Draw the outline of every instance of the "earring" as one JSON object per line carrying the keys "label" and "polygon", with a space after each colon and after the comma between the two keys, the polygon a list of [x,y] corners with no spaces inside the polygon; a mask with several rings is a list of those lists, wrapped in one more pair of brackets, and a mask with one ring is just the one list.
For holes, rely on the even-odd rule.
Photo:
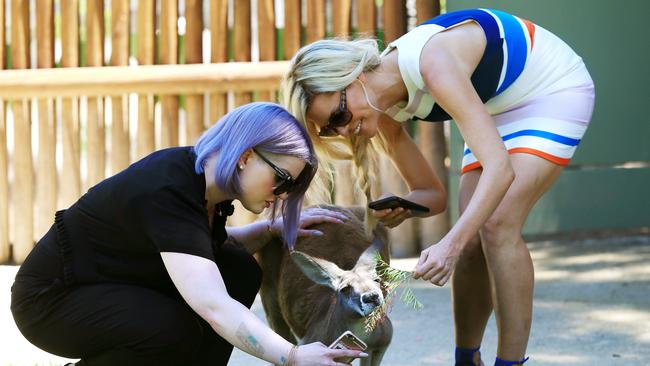
{"label": "earring", "polygon": [[240,170],[243,170],[243,165],[240,164],[239,167]]}

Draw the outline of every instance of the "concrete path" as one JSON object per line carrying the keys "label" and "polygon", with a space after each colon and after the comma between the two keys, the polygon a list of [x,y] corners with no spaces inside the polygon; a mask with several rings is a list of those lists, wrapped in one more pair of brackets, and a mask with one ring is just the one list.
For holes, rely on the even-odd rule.
{"label": "concrete path", "polygon": [[[525,366],[546,365],[618,366],[629,365],[650,365],[650,236],[631,236],[582,240],[540,241],[529,244],[536,268],[536,283],[533,328],[528,353],[531,359]],[[415,294],[425,307],[418,312],[396,303],[390,315],[395,328],[393,342],[385,356],[383,365],[409,366],[453,364],[453,325],[450,315],[450,287],[440,288],[421,282],[414,286]],[[0,365],[62,365],[66,360],[49,355],[30,345],[20,334],[14,324],[9,311],[9,290],[17,268],[13,266],[0,266]],[[486,365],[492,365],[496,349],[496,326],[492,318],[487,329],[482,349]],[[235,349],[230,366],[254,366],[267,364]],[[416,259],[394,260],[393,266],[411,270]],[[264,317],[259,298],[252,308],[259,317]]]}

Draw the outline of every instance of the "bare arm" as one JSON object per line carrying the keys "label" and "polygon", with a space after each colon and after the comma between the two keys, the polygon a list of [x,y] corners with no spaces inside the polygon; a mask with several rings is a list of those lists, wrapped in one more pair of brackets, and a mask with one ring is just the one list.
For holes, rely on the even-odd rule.
{"label": "bare arm", "polygon": [[[264,247],[272,238],[281,236],[282,232],[283,222],[282,218],[278,218],[272,223],[268,220],[261,220],[245,225],[234,227],[226,227],[227,233],[244,246],[247,251],[252,254]],[[338,223],[344,222],[347,218],[344,214],[322,208],[312,207],[302,210],[299,225],[298,236],[319,235],[323,234],[316,230],[307,229],[312,225],[325,222]]]}
{"label": "bare arm", "polygon": [[247,308],[229,296],[218,268],[214,262],[200,257],[181,253],[163,252],[161,255],[165,266],[174,284],[184,299],[197,314],[207,321],[218,334],[236,347],[254,356],[275,364],[284,365],[292,345],[270,329]]}
{"label": "bare arm", "polygon": [[472,69],[462,55],[468,48],[459,47],[458,39],[441,37],[433,37],[424,48],[421,57],[421,65],[427,65],[420,70],[429,91],[438,104],[452,116],[466,142],[483,167],[483,171],[470,201],[463,214],[452,228],[439,243],[424,250],[414,271],[414,275],[441,286],[445,284],[453,273],[457,259],[466,243],[474,236],[494,211],[503,198],[514,178],[514,173],[506,149],[491,117],[471,84],[470,75]]}
{"label": "bare arm", "polygon": [[384,115],[380,121],[381,131],[385,137],[389,148],[388,155],[404,180],[407,184],[410,191],[404,198],[420,204],[429,208],[429,213],[423,214],[418,214],[418,216],[429,216],[437,214],[445,210],[447,202],[445,189],[440,180],[436,175],[418,147],[406,131],[403,124],[399,123]]}

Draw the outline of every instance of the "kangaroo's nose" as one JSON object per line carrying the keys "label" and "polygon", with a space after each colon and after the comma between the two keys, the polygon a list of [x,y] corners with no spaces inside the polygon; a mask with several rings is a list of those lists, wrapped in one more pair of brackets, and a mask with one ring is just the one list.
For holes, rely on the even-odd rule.
{"label": "kangaroo's nose", "polygon": [[363,294],[361,298],[362,302],[367,304],[371,303],[377,305],[379,304],[379,295],[375,293],[365,293],[367,294]]}

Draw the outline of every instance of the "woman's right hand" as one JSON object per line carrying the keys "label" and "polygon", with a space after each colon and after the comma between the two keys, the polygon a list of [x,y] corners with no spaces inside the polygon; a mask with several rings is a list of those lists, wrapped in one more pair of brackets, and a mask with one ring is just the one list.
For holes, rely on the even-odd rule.
{"label": "woman's right hand", "polygon": [[294,361],[291,366],[310,366],[314,365],[319,366],[344,366],[351,365],[348,363],[336,362],[333,360],[342,357],[347,357],[364,358],[368,356],[367,354],[361,351],[338,349],[331,349],[320,342],[315,342],[297,347]]}

